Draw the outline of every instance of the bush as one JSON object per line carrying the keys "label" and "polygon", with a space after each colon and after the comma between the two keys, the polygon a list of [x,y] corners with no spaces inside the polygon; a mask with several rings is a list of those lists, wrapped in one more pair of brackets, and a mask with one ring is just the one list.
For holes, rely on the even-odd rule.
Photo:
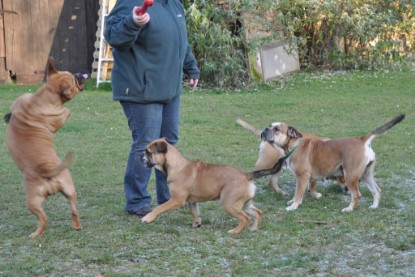
{"label": "bush", "polygon": [[193,50],[202,72],[202,79],[209,84],[220,87],[238,87],[243,85],[248,80],[249,76],[247,70],[243,37],[240,31],[238,19],[239,15],[235,13],[236,7],[229,9],[224,9],[213,3],[201,0],[196,0],[187,7],[187,13],[188,35],[190,43],[193,45]]}
{"label": "bush", "polygon": [[[409,61],[413,62],[415,49],[415,18],[414,13],[415,5],[409,0],[394,1],[390,0],[335,0],[331,1],[289,0],[237,0],[217,1],[195,0],[184,2],[187,14],[189,38],[200,66],[204,82],[215,86],[238,87],[249,83],[248,65],[248,53],[256,51],[266,42],[283,38],[290,40],[298,49],[302,68],[312,68],[321,67],[331,69],[364,69],[399,68]],[[244,17],[248,14],[259,20],[267,36],[252,38],[247,42],[245,35]],[[218,1],[225,4],[218,5]]]}
{"label": "bush", "polygon": [[414,40],[415,34],[415,18],[413,14],[414,5],[407,1],[400,1],[354,0],[312,1],[297,0],[292,1],[285,0],[278,2],[275,12],[277,17],[282,19],[284,36],[297,38],[299,47],[302,65],[306,67],[315,66],[322,66],[335,69],[377,69],[401,64],[415,48]]}

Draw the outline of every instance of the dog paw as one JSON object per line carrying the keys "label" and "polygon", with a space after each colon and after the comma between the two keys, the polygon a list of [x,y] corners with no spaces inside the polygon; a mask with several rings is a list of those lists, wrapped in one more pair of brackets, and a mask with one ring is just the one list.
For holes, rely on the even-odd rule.
{"label": "dog paw", "polygon": [[81,230],[82,229],[81,225],[75,225],[77,226],[73,226],[71,227],[75,230]]}
{"label": "dog paw", "polygon": [[318,199],[322,197],[322,194],[317,192],[312,192],[311,194],[314,198]]}
{"label": "dog paw", "polygon": [[257,231],[258,228],[253,226],[249,228],[249,231],[252,232]]}
{"label": "dog paw", "polygon": [[348,207],[343,209],[342,208],[342,212],[352,212],[353,210],[353,208],[352,207]]}
{"label": "dog paw", "polygon": [[379,206],[377,205],[372,205],[368,208],[373,209],[375,209]]}
{"label": "dog paw", "polygon": [[288,193],[284,191],[280,188],[279,187],[278,185],[274,185],[270,184],[269,186],[277,193],[278,193],[284,196],[288,195]]}
{"label": "dog paw", "polygon": [[293,204],[285,209],[287,210],[285,211],[292,211],[297,209],[298,205]]}
{"label": "dog paw", "polygon": [[43,234],[39,234],[38,232],[34,232],[28,237],[31,239],[37,238],[38,237],[42,235]]}
{"label": "dog paw", "polygon": [[141,222],[147,224],[147,223],[151,223],[154,219],[152,218],[148,215],[144,216],[141,220]]}
{"label": "dog paw", "polygon": [[231,234],[239,234],[240,232],[240,231],[236,229],[231,229],[233,230],[229,230],[228,233]]}
{"label": "dog paw", "polygon": [[292,199],[286,203],[288,204],[286,205],[292,205],[294,203],[294,199]]}
{"label": "dog paw", "polygon": [[281,190],[275,190],[276,192],[281,194],[283,196],[287,196],[288,194],[288,193],[280,189]]}
{"label": "dog paw", "polygon": [[72,227],[74,230],[78,230],[82,229],[82,227],[79,221],[74,221],[76,222],[72,222]]}
{"label": "dog paw", "polygon": [[200,222],[194,222],[192,225],[192,227],[197,228],[201,227],[202,225],[202,223]]}

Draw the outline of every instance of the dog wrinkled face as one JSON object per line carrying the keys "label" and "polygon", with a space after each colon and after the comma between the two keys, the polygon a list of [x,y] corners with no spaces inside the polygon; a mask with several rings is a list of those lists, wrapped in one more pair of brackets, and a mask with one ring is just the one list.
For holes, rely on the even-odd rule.
{"label": "dog wrinkled face", "polygon": [[84,89],[86,80],[89,76],[87,74],[77,73],[73,74],[69,72],[63,71],[58,71],[54,66],[54,61],[52,57],[48,59],[47,73],[48,71],[47,79],[49,85],[53,86],[60,95],[64,102],[65,102],[73,98],[77,94]]}
{"label": "dog wrinkled face", "polygon": [[265,128],[261,134],[261,137],[263,140],[276,145],[282,147],[291,139],[289,138],[298,138],[303,136],[297,131],[297,130],[292,127],[287,125],[288,124],[278,122],[274,122],[267,128]]}

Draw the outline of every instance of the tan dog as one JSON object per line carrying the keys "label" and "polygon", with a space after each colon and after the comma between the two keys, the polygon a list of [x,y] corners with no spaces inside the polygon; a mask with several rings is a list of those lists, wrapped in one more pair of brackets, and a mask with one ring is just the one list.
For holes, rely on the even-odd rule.
{"label": "tan dog", "polygon": [[358,201],[361,196],[358,186],[359,180],[363,182],[371,192],[373,197],[373,203],[370,208],[377,208],[379,203],[381,190],[376,183],[374,177],[375,154],[371,146],[371,142],[376,136],[385,132],[404,119],[405,115],[401,115],[393,119],[393,120],[360,138],[351,137],[341,138],[324,141],[314,138],[303,137],[296,129],[284,123],[274,123],[270,127],[265,129],[262,133],[263,140],[282,148],[287,152],[294,147],[298,147],[297,150],[287,162],[289,168],[295,175],[297,184],[295,194],[290,206],[286,208],[288,211],[296,209],[300,205],[309,180],[316,180],[320,179],[340,176],[344,176],[346,184],[351,194],[351,201],[350,205],[342,210],[344,212],[351,212],[356,206]]}
{"label": "tan dog", "polygon": [[7,144],[12,157],[24,176],[24,185],[27,198],[28,209],[39,219],[38,229],[30,235],[31,239],[40,236],[44,233],[48,219],[43,207],[44,200],[50,195],[60,191],[69,200],[71,208],[72,226],[75,230],[81,228],[78,212],[76,206],[77,196],[71,175],[67,167],[72,159],[72,154],[68,153],[66,160],[61,161],[54,148],[54,133],[60,129],[67,119],[70,113],[69,109],[64,107],[64,103],[70,100],[84,88],[87,75],[79,74],[74,75],[68,72],[60,72],[55,69],[53,58],[49,58],[47,68],[47,82],[33,94],[28,93],[21,96],[14,102],[11,108],[11,113],[6,114],[4,120],[8,122],[7,139]]}
{"label": "tan dog", "polygon": [[184,158],[178,150],[164,139],[159,139],[150,143],[146,149],[146,153],[143,157],[143,162],[149,167],[154,167],[164,172],[167,176],[168,185],[171,195],[171,199],[163,204],[156,207],[153,211],[142,218],[142,223],[150,223],[161,213],[181,207],[187,202],[189,203],[193,218],[193,227],[201,227],[201,220],[198,203],[213,200],[219,200],[225,210],[232,216],[239,220],[239,225],[227,233],[234,234],[240,233],[250,222],[250,216],[255,220],[249,231],[255,231],[262,219],[262,211],[258,209],[253,205],[252,200],[255,194],[256,187],[252,180],[266,175],[274,174],[280,170],[286,157],[280,158],[272,169],[251,172],[247,173],[237,168],[225,165],[209,164],[197,161],[191,161]]}
{"label": "tan dog", "polygon": [[[272,167],[280,157],[284,156],[284,149],[268,142],[263,140],[260,144],[259,149],[258,158],[254,170],[260,170]],[[268,185],[278,193],[285,195],[288,195],[278,186],[279,173],[271,175]],[[256,136],[261,137],[261,131],[256,128],[245,121],[237,117],[236,123],[255,134]],[[317,180],[310,180],[310,193],[313,197],[318,199],[322,197],[321,193],[317,192]],[[330,138],[323,137],[319,137],[309,133],[302,132],[303,137],[319,139],[319,140],[326,141]],[[343,176],[338,176],[336,179],[343,190],[347,190]]]}

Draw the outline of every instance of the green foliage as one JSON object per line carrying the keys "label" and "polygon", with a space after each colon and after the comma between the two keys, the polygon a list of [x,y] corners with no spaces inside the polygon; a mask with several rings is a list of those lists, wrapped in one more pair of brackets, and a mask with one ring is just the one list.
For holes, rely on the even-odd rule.
{"label": "green foliage", "polygon": [[408,58],[415,49],[415,27],[414,4],[410,1],[345,0],[321,1],[311,1],[299,0],[293,1],[281,0],[275,8],[275,16],[282,19],[281,29],[286,37],[296,37],[300,49],[301,61],[304,66],[322,66],[337,69],[349,69],[353,68],[368,69],[379,69],[400,64]]}
{"label": "green foliage", "polygon": [[[250,82],[250,77],[247,71],[249,60],[248,53],[255,53],[261,45],[272,40],[289,39],[292,47],[298,47],[302,68],[311,68],[320,67],[334,69],[365,69],[372,70],[388,68],[398,69],[415,61],[415,29],[414,2],[409,0],[388,0],[384,1],[372,0],[342,0],[320,1],[296,0],[228,0],[219,5],[217,1],[191,0],[184,2],[187,13],[189,38],[201,68],[203,81],[214,86],[240,87]],[[245,38],[252,24],[247,22],[247,17],[253,17],[255,22],[261,26],[260,31],[256,30],[258,37]]]}
{"label": "green foliage", "polygon": [[238,16],[235,12],[236,9],[223,9],[210,1],[196,0],[187,7],[187,14],[188,34],[189,40],[193,46],[194,53],[201,69],[202,75],[201,79],[208,84],[220,87],[242,86],[248,77],[243,44],[243,37],[239,32],[238,23],[239,25]]}

